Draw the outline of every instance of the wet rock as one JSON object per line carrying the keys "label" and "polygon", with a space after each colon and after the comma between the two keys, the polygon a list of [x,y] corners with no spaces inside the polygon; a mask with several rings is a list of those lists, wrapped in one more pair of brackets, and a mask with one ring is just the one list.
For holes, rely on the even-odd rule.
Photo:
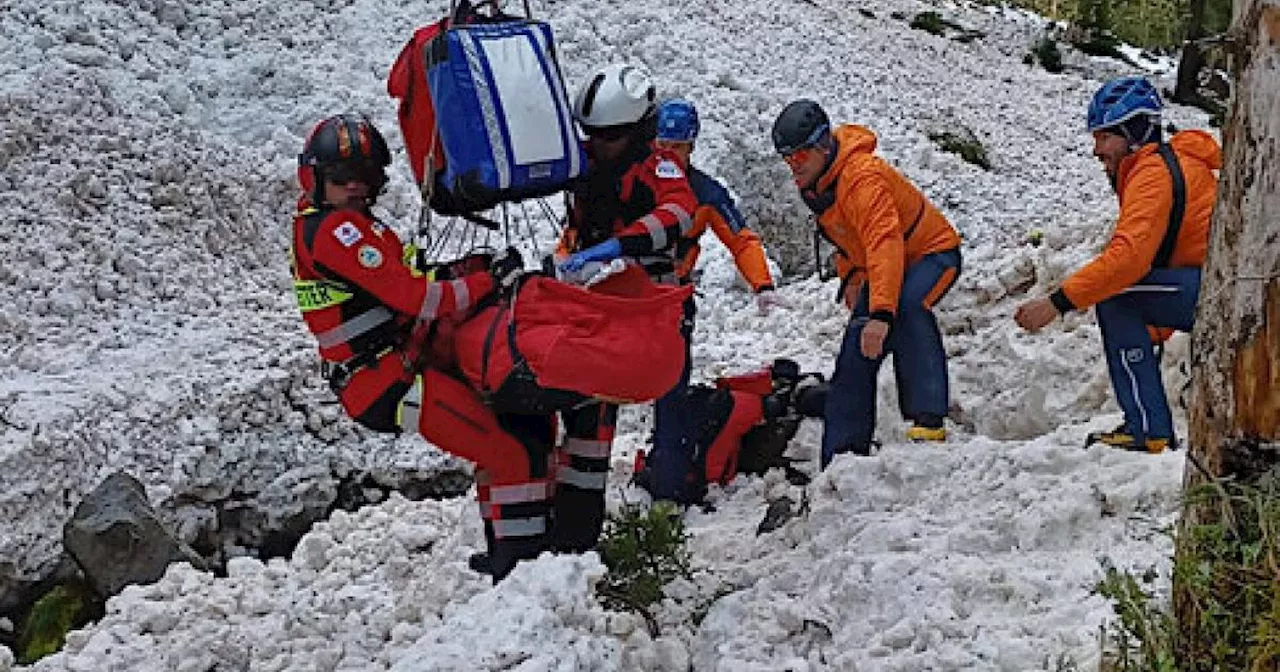
{"label": "wet rock", "polygon": [[781,527],[788,521],[797,515],[794,506],[794,502],[791,498],[784,495],[770,503],[762,520],[757,529],[757,536],[773,531]]}
{"label": "wet rock", "polygon": [[129,584],[154,582],[162,576],[167,566],[173,561],[186,560],[198,566],[204,565],[195,553],[175,539],[162,525],[148,501],[142,484],[126,473],[117,472],[106,479],[79,504],[63,532],[63,545],[80,566],[95,591],[104,596],[114,595]]}

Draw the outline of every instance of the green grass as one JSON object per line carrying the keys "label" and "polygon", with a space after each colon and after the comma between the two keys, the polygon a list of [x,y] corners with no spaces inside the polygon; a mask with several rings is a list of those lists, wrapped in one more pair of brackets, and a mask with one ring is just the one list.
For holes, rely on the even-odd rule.
{"label": "green grass", "polygon": [[1218,511],[1217,521],[1183,528],[1173,570],[1173,581],[1191,605],[1194,622],[1177,624],[1168,603],[1155,595],[1153,575],[1120,571],[1104,562],[1104,576],[1096,591],[1111,600],[1117,617],[1105,627],[1104,670],[1123,672],[1203,672],[1222,670],[1274,670],[1280,668],[1280,600],[1276,599],[1280,582],[1280,494],[1274,485],[1246,486],[1230,483],[1211,483],[1188,494],[1188,502]]}
{"label": "green grass", "polygon": [[[1190,7],[1186,0],[1105,0],[1104,22],[1097,27],[1109,31],[1122,42],[1149,49],[1166,49],[1180,46],[1186,33],[1186,21]],[[1051,19],[1062,20],[1081,26],[1091,26],[1090,20],[1097,15],[1100,0],[1013,0],[1009,4],[1036,12]],[[1229,25],[1231,14],[1231,2],[1227,0],[1208,0],[1206,8],[1206,30],[1208,34],[1223,32]]]}

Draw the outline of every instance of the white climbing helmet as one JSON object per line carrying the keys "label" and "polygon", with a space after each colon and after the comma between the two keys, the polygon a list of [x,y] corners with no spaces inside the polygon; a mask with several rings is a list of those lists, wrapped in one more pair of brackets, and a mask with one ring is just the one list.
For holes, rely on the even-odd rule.
{"label": "white climbing helmet", "polygon": [[599,128],[625,125],[640,122],[654,113],[656,98],[656,89],[649,74],[640,67],[623,64],[612,64],[597,69],[584,83],[577,93],[574,106],[574,115],[578,122],[587,128]]}

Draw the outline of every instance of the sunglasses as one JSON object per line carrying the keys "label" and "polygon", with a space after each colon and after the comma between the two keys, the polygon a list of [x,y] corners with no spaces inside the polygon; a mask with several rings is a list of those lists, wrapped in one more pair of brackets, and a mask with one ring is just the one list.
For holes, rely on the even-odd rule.
{"label": "sunglasses", "polygon": [[344,185],[353,182],[358,182],[370,185],[380,182],[380,171],[374,166],[370,164],[352,163],[341,163],[324,166],[323,173],[325,180],[336,185]]}
{"label": "sunglasses", "polygon": [[782,158],[786,162],[788,166],[794,169],[801,167],[820,151],[817,147],[811,146],[806,146],[787,152],[781,154]]}
{"label": "sunglasses", "polygon": [[629,136],[631,129],[625,126],[611,126],[613,127],[589,128],[584,129],[586,133],[593,141],[612,142],[616,142]]}

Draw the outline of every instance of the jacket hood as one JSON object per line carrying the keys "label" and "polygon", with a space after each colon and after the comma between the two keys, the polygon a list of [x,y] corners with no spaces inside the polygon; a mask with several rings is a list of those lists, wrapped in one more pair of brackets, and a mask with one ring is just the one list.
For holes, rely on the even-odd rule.
{"label": "jacket hood", "polygon": [[833,137],[837,145],[837,154],[824,174],[819,177],[816,187],[816,191],[824,191],[832,184],[854,157],[872,154],[877,146],[877,139],[874,133],[868,128],[854,124],[845,124],[833,130]]}
{"label": "jacket hood", "polygon": [[1221,170],[1223,163],[1223,159],[1221,146],[1213,136],[1203,130],[1188,130],[1175,133],[1169,140],[1169,144],[1179,155],[1201,161],[1213,170]]}

